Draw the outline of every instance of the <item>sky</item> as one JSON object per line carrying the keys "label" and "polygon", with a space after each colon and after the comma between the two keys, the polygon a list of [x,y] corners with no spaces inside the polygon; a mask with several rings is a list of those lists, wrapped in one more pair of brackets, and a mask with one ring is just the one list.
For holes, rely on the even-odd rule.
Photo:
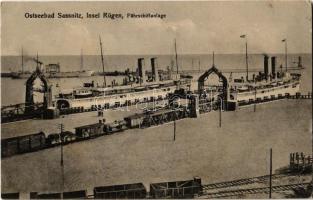
{"label": "sky", "polygon": [[[299,1],[226,1],[172,2],[54,2],[1,2],[1,55],[20,55],[22,46],[26,53],[33,55],[37,52],[41,55],[79,55],[83,49],[84,54],[93,55],[100,54],[99,37],[101,35],[103,46],[103,53],[107,55],[133,55],[156,54],[174,54],[174,37],[177,41],[177,52],[183,54],[205,54],[213,52],[220,53],[245,53],[245,39],[239,37],[246,33],[249,53],[284,53],[284,44],[280,41],[287,37],[288,53],[310,53],[312,44],[311,13],[310,1]],[[26,12],[31,13],[82,13],[85,19],[28,19],[24,16]],[[88,19],[84,16],[86,12],[95,13],[120,13],[124,15],[124,19],[120,20],[102,19]],[[126,13],[153,13],[166,14],[166,19],[126,19]]]}

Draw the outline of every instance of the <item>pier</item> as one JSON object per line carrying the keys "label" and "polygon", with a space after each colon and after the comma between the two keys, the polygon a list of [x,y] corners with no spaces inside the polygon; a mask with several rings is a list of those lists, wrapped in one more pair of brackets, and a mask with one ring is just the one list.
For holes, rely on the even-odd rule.
{"label": "pier", "polygon": [[297,93],[296,95],[291,95],[286,98],[291,99],[312,99],[312,94],[313,93],[309,92],[306,94]]}
{"label": "pier", "polygon": [[[36,118],[41,117],[44,112],[44,110],[43,103],[36,103],[32,105],[27,105],[24,103],[20,103],[22,104],[18,104],[6,106],[1,107],[1,123],[5,123],[23,120]],[[27,112],[27,110],[32,110],[32,112]]]}
{"label": "pier", "polygon": [[[231,152],[241,147],[245,143],[252,140],[253,132],[258,126],[251,123],[264,115],[264,109],[269,112],[274,117],[281,128],[286,126],[286,122],[285,114],[281,115],[277,111],[281,109],[280,105],[284,104],[283,108],[288,107],[297,107],[296,99],[279,103],[275,103],[269,104],[274,106],[269,108],[262,104],[258,108],[261,112],[252,113],[247,109],[242,109],[236,112],[223,112],[223,129],[218,129],[218,112],[213,112],[210,114],[200,115],[198,119],[177,120],[177,130],[175,143],[172,138],[173,123],[167,123],[157,128],[139,129],[130,129],[113,135],[96,138],[75,143],[70,143],[64,146],[64,154],[66,173],[66,184],[70,186],[64,191],[77,191],[91,187],[112,185],[112,178],[116,179],[115,167],[120,168],[125,165],[125,170],[129,168],[131,174],[139,174],[141,170],[146,171],[151,168],[149,163],[154,161],[149,160],[153,154],[163,161],[168,156],[177,164],[182,163],[172,157],[180,157],[184,160],[187,159],[189,165],[193,164],[199,168],[205,168],[208,159],[216,157],[224,157],[225,159],[213,160],[217,163],[221,163],[224,160],[232,159],[234,155],[238,159],[240,159],[246,150],[251,148],[248,146],[244,148],[244,152],[240,151],[238,157]],[[49,164],[54,169],[54,174],[59,168],[59,160],[58,156],[60,150],[57,146],[53,148],[17,156],[14,158],[6,158],[1,161],[7,166],[22,162],[26,166],[32,163],[38,163],[38,159],[42,162]],[[47,121],[49,127],[53,124],[59,123],[63,120],[66,130],[71,130],[73,126],[83,125],[93,123],[99,119],[96,112],[76,114],[63,119],[53,119],[54,123]],[[101,158],[101,169],[106,168],[98,172],[112,174],[108,179],[97,179],[96,185],[89,185],[88,181],[85,177],[92,164],[82,163],[77,165],[76,160],[87,160],[90,158]],[[301,129],[302,124],[306,123],[307,115],[301,114],[301,121],[293,125],[294,129],[287,130],[297,130],[300,134],[286,134],[289,136],[284,140],[300,143],[296,148],[306,145],[307,137],[305,129]],[[199,176],[204,178],[203,185],[219,183],[217,186],[221,188],[226,180],[238,180],[225,186],[236,185],[250,182],[250,180],[244,181],[234,177],[225,176],[221,179],[209,178],[213,175],[206,170],[206,176],[203,171]],[[121,156],[120,152],[130,152],[125,155],[131,157],[132,153],[140,150],[144,144],[149,149],[147,154],[139,154],[140,162],[147,160],[144,164],[140,165],[137,171],[138,165],[130,163],[129,159]],[[216,145],[214,140],[217,136],[224,141],[235,146],[228,150],[227,155],[217,152],[211,153],[210,149]],[[275,133],[268,135],[269,139],[265,141],[261,141],[257,138],[253,144],[257,146],[261,143],[268,145],[267,141],[276,141],[280,139],[283,131],[280,129]],[[233,117],[237,117],[240,125],[240,118],[245,127],[247,123],[251,124],[251,129],[244,132],[234,129]],[[22,171],[18,169],[15,173],[18,177],[40,169],[35,164],[35,168],[29,169],[21,166]],[[114,119],[105,118],[108,123],[123,117],[117,115],[116,111],[111,111],[106,111],[105,116],[115,116]],[[40,187],[34,186],[31,192],[38,192],[39,195],[50,193],[47,191],[41,191]],[[84,171],[79,175],[77,179],[72,176],[72,171],[78,168]],[[203,126],[198,128],[196,132],[190,127],[195,127],[199,124],[210,123],[209,130]],[[156,151],[160,145],[165,146],[167,156],[164,156],[160,150]],[[33,121],[31,126],[36,127],[40,127],[40,120]],[[232,141],[232,137],[241,137],[244,142]],[[191,146],[196,142],[201,148],[201,152]],[[86,187],[79,184],[77,187],[73,188],[77,180],[82,183],[86,184]],[[253,173],[241,174],[242,177],[253,177]],[[255,137],[258,138],[265,134],[264,132],[257,132]],[[269,123],[269,120],[260,122],[262,127]],[[227,171],[227,167],[219,164],[219,168]],[[181,153],[175,151],[178,147],[185,150]],[[168,179],[161,179],[166,181],[175,180],[171,175]],[[50,192],[51,193],[59,191],[54,186]],[[302,105],[299,112],[308,109]],[[55,124],[55,130],[47,133],[55,133],[58,128]],[[142,181],[138,179],[135,181],[130,181],[131,184]],[[53,173],[53,171],[48,170],[49,172],[45,169],[43,173]],[[27,127],[24,122],[20,122],[22,127]],[[187,180],[182,175],[178,180]],[[211,194],[216,189],[206,190]],[[113,183],[124,183],[122,179],[118,179],[119,182]],[[222,130],[232,130],[226,134]],[[52,180],[58,181],[58,173],[54,179]],[[287,116],[293,119],[299,116]],[[254,184],[245,184],[251,188]],[[69,125],[72,120],[76,125]],[[276,174],[272,176],[275,182]],[[19,130],[20,134],[26,130]],[[262,170],[258,174],[265,174]],[[260,151],[256,154],[260,157]],[[261,158],[263,164],[265,158]],[[117,164],[122,162],[121,167]],[[184,170],[186,167],[177,170]],[[107,152],[107,148],[112,149]],[[203,164],[201,160],[206,160]],[[100,169],[98,165],[95,169]],[[266,187],[260,185],[256,187]],[[82,157],[78,159],[77,155]],[[161,168],[157,166],[158,171]],[[287,183],[281,183],[282,186]],[[150,165],[154,166],[155,162]],[[303,137],[303,140],[298,140]],[[144,169],[140,166],[145,166]],[[268,180],[265,177],[264,181]],[[40,180],[34,180],[35,182]]]}
{"label": "pier", "polygon": [[290,159],[289,168],[290,172],[296,173],[303,172],[311,172],[312,174],[312,170],[313,160],[312,156],[308,155],[305,155],[302,151],[301,153],[297,152],[295,153],[290,153]]}
{"label": "pier", "polygon": [[[2,157],[15,156],[13,155],[19,154],[28,153],[48,148],[52,148],[62,144],[66,145],[72,143],[84,141],[89,139],[114,133],[122,132],[128,129],[140,128],[141,129],[162,125],[186,118],[197,118],[201,114],[219,111],[220,115],[219,125],[221,128],[221,111],[232,111],[236,108],[233,106],[227,108],[225,102],[220,101],[212,102],[206,102],[202,103],[198,101],[196,96],[185,95],[179,94],[172,94],[168,100],[169,102],[156,110],[152,110],[144,113],[141,109],[141,113],[135,113],[129,116],[117,119],[113,122],[102,122],[106,124],[101,125],[102,121],[95,124],[94,123],[87,126],[83,126],[85,131],[90,132],[88,136],[81,136],[77,137],[77,131],[81,129],[80,127],[75,127],[75,132],[67,131],[67,134],[73,135],[73,140],[63,141],[63,142],[58,139],[51,144],[52,140],[47,140],[39,146],[33,149],[31,143],[33,135],[28,135],[21,137],[2,139]],[[243,108],[250,105],[255,105],[280,100],[287,99],[304,100],[312,98],[312,94],[302,95],[300,93],[290,96],[288,95],[270,99],[266,99],[241,103],[237,106]],[[92,112],[97,111],[97,108],[85,110],[82,108],[70,108],[62,112],[63,115],[74,114],[85,112]],[[29,138],[29,146],[24,149],[20,149],[18,144],[20,140],[27,137]],[[188,99],[188,104],[182,107],[175,107],[175,102],[181,98],[185,98]],[[134,109],[137,104],[132,105],[125,105],[124,110]],[[17,141],[17,147],[9,146],[9,141]],[[151,104],[154,109],[157,102],[156,101],[146,102]],[[97,133],[93,127],[101,126],[99,131]],[[98,118],[104,115],[98,112]],[[119,108],[123,111],[123,105]],[[4,152],[15,152],[7,154]],[[53,133],[45,133],[49,135]],[[107,128],[102,127],[103,125]]]}

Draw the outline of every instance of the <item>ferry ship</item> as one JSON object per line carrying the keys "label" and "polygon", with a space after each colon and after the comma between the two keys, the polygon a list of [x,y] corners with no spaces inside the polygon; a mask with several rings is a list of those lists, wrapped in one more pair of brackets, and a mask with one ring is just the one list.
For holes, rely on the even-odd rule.
{"label": "ferry ship", "polygon": [[85,83],[83,87],[72,89],[74,90],[60,92],[56,98],[56,105],[58,109],[76,108],[91,109],[105,109],[138,103],[141,103],[156,100],[161,100],[167,98],[169,93],[173,93],[178,87],[183,88],[190,87],[191,79],[184,78],[180,78],[178,74],[168,73],[167,76],[159,74],[156,62],[158,58],[151,58],[151,62],[152,72],[150,76],[146,76],[146,71],[144,68],[144,59],[139,57],[137,72],[136,76],[131,76],[124,78],[124,84],[119,86],[113,84],[107,87],[94,86],[94,82],[89,83]]}
{"label": "ferry ship", "polygon": [[[276,56],[271,57],[271,72],[269,72],[268,59],[270,58],[266,55],[264,55],[264,71],[253,77],[251,81],[246,83],[242,83],[242,81],[235,81],[231,82],[230,87],[230,100],[234,100],[238,102],[238,105],[242,105],[247,104],[254,102],[268,101],[296,95],[300,90],[300,81],[301,73],[291,73],[287,71],[276,72]],[[298,67],[300,70],[301,62],[301,57],[299,57]]]}
{"label": "ferry ship", "polygon": [[264,82],[254,83],[256,84],[242,85],[239,86],[235,89],[231,90],[230,96],[230,100],[234,100],[240,105],[248,104],[256,101],[259,102],[264,101],[268,101],[296,95],[300,90],[300,83],[299,76],[295,74],[291,75],[288,73],[286,73],[286,77],[280,80],[274,80],[268,83]]}
{"label": "ferry ship", "polygon": [[[271,73],[269,67],[269,57],[266,55],[264,55],[264,68],[263,72],[260,71],[257,75],[253,75],[252,79],[246,80],[242,77],[240,79],[236,79],[228,78],[227,83],[227,98],[229,102],[236,106],[240,106],[247,105],[253,103],[258,103],[285,98],[289,96],[294,96],[300,93],[300,83],[301,73],[291,73],[287,70],[278,72],[276,70],[276,56],[271,57]],[[223,90],[226,86],[224,84],[222,87],[221,82],[219,84],[213,85],[205,89],[203,95],[204,99],[201,101],[208,102],[212,102],[217,101],[217,99],[221,97]],[[299,70],[303,69],[301,63],[301,58],[299,56],[298,67],[294,68]],[[216,67],[214,70],[219,73]],[[215,68],[214,64],[212,68]]]}

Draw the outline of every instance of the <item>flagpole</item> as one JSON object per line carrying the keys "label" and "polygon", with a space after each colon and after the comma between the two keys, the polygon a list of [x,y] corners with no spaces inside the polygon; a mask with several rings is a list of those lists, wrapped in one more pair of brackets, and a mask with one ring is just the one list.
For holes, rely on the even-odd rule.
{"label": "flagpole", "polygon": [[248,74],[248,48],[247,39],[247,35],[241,35],[240,38],[245,38],[245,52],[246,66],[246,79],[248,82],[248,77],[249,79]]}
{"label": "flagpole", "polygon": [[286,69],[286,73],[288,69],[287,55],[287,40],[285,40],[285,59]]}
{"label": "flagpole", "polygon": [[273,198],[272,197],[272,148],[270,148],[270,169],[269,184],[269,199]]}
{"label": "flagpole", "polygon": [[246,79],[248,82],[248,50],[247,37],[245,37],[246,41]]}
{"label": "flagpole", "polygon": [[103,79],[104,83],[103,81],[103,87],[106,87],[106,79],[104,69],[104,60],[102,46],[101,37],[99,36],[100,45],[101,55],[101,60],[103,72]]}
{"label": "flagpole", "polygon": [[198,62],[199,68],[199,73],[201,70],[200,59]]}
{"label": "flagpole", "polygon": [[174,43],[175,49],[175,53],[176,67],[176,74],[178,74],[178,60],[177,51],[176,38],[175,39]]}
{"label": "flagpole", "polygon": [[83,71],[83,49],[81,49],[81,53],[80,64],[80,71]]}
{"label": "flagpole", "polygon": [[24,63],[23,59],[24,61],[23,54],[23,46],[22,49],[22,53],[21,51],[22,55],[21,61],[22,65],[22,75],[24,72]]}
{"label": "flagpole", "polygon": [[281,41],[285,43],[285,63],[286,73],[288,69],[287,55],[287,39],[285,38]]}

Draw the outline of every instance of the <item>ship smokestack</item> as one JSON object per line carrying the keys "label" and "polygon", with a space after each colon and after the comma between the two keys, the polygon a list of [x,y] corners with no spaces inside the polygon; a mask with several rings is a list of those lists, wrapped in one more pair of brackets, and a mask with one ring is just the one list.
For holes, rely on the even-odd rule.
{"label": "ship smokestack", "polygon": [[272,76],[275,80],[276,76],[276,57],[274,56],[272,57],[271,58],[271,66],[272,68],[271,67]]}
{"label": "ship smokestack", "polygon": [[144,61],[144,58],[138,58],[138,71],[140,80],[140,84],[143,83],[145,83],[146,80],[144,79],[146,79],[145,76]]}
{"label": "ship smokestack", "polygon": [[152,80],[156,82],[157,82],[159,78],[157,64],[157,58],[151,58],[152,75]]}
{"label": "ship smokestack", "polygon": [[302,59],[300,55],[298,58],[298,67],[301,68],[302,68]]}
{"label": "ship smokestack", "polygon": [[269,74],[268,63],[268,59],[269,59],[268,55],[264,54],[264,73],[266,78],[266,80]]}

